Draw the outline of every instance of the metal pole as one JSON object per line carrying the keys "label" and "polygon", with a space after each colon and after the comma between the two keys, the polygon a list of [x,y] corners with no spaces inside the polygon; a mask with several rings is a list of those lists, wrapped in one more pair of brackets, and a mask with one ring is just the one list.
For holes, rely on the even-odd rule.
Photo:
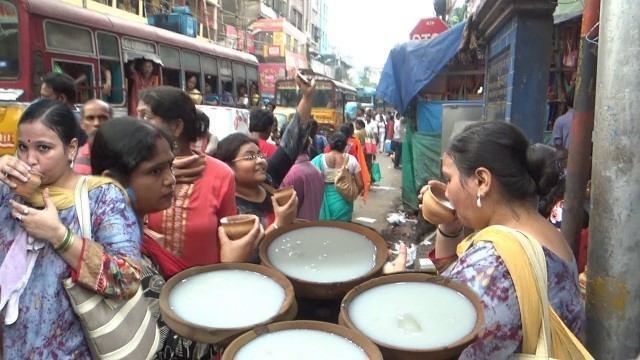
{"label": "metal pole", "polygon": [[587,304],[587,346],[595,359],[634,359],[640,351],[640,248],[638,242],[640,238],[640,135],[638,115],[640,111],[640,77],[638,73],[638,59],[640,55],[640,32],[637,22],[640,17],[640,8],[637,2],[625,0],[607,0],[602,2],[598,52],[600,56],[599,60],[595,119],[592,194],[592,206],[588,263]]}
{"label": "metal pole", "polygon": [[600,8],[600,0],[586,0],[582,19],[580,52],[576,80],[573,121],[571,128],[571,141],[568,160],[566,190],[564,196],[564,203],[562,227],[562,232],[577,258],[579,239],[584,220],[584,206],[586,185],[590,175],[591,167],[592,135],[594,123],[595,89],[597,60],[596,51],[596,45],[592,42],[586,40],[587,36],[593,36],[593,33],[597,34],[597,25]]}

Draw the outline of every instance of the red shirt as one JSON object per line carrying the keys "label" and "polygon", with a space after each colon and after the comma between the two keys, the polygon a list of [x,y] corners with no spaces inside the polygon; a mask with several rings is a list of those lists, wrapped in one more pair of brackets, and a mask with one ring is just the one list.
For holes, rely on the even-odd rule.
{"label": "red shirt", "polygon": [[258,144],[261,152],[269,158],[270,157],[274,154],[277,148],[277,146],[273,144],[266,141],[267,140],[258,139]]}
{"label": "red shirt", "polygon": [[220,263],[220,245],[218,237],[218,229],[221,218],[237,213],[235,198],[235,179],[233,171],[225,163],[206,155],[206,164],[202,177],[191,184],[177,184],[172,207],[164,211],[148,215],[148,228],[165,236],[163,246],[186,263],[190,267]]}
{"label": "red shirt", "polygon": [[90,160],[90,146],[88,142],[83,145],[83,146],[79,148],[78,152],[74,161],[74,165],[73,169],[76,173],[84,175],[92,175],[92,172]]}

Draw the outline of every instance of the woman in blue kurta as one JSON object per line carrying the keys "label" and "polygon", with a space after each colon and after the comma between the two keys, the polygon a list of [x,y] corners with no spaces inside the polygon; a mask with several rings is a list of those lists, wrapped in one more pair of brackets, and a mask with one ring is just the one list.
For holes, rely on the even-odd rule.
{"label": "woman in blue kurta", "polygon": [[[82,237],[74,202],[74,188],[80,177],[72,171],[73,160],[77,150],[86,140],[69,108],[52,101],[39,101],[28,108],[19,120],[17,156],[4,156],[0,158],[0,280],[4,321],[3,352],[6,359],[91,359],[80,322],[72,308],[62,284],[63,279],[70,277],[78,284],[108,298],[127,299],[135,295],[140,284],[140,233],[135,214],[128,205],[124,191],[110,180],[92,176],[88,181],[92,234]],[[11,189],[31,175],[33,171],[42,174],[42,183],[36,194],[26,199],[14,194]]]}

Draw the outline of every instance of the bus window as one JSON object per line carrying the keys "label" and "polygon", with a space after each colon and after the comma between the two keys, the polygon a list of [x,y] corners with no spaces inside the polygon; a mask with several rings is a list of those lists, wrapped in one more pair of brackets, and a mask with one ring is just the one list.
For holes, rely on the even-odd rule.
{"label": "bus window", "polygon": [[260,98],[258,78],[258,69],[250,66],[247,66],[247,78],[249,85],[249,97],[251,106],[260,106]]}
{"label": "bus window", "polygon": [[181,87],[181,75],[180,54],[178,49],[160,45],[159,50],[161,59],[164,65],[162,68],[162,81],[163,85],[173,86],[176,87]]}
{"label": "bus window", "polygon": [[204,74],[204,101],[206,105],[219,105],[220,101],[219,99],[218,78],[218,69],[216,60],[214,58],[203,56],[202,61],[202,66]]}
{"label": "bus window", "polygon": [[[44,24],[45,40],[47,49],[61,50],[74,53],[87,54],[94,55],[94,49],[91,31],[88,29],[56,22],[47,19]],[[69,39],[73,39],[73,41],[69,41]]]}
{"label": "bus window", "polygon": [[244,65],[235,63],[233,65],[233,71],[234,83],[236,91],[237,100],[237,104],[241,104],[245,107],[249,106],[248,92],[246,78],[246,70]]}
{"label": "bus window", "polygon": [[0,78],[16,78],[19,74],[19,56],[18,17],[17,8],[10,2],[3,1],[4,11],[2,24],[0,27]]}
{"label": "bus window", "polygon": [[200,56],[196,53],[188,51],[183,51],[183,64],[185,79],[185,89],[189,87],[187,83],[189,79],[188,77],[195,76],[196,78],[196,88],[201,92],[200,83],[201,85],[200,76],[201,71],[200,64]]}
{"label": "bus window", "polygon": [[96,37],[97,39],[99,59],[100,69],[100,95],[101,99],[109,103],[116,104],[124,104],[125,93],[123,75],[120,59],[120,48],[118,39],[115,35],[99,32]]}
{"label": "bus window", "polygon": [[228,106],[234,106],[235,102],[233,96],[233,90],[234,86],[232,78],[232,71],[231,62],[227,60],[219,60],[218,62],[220,79],[222,92],[221,97],[221,104]]}
{"label": "bus window", "polygon": [[74,103],[83,103],[90,99],[95,98],[95,94],[93,84],[94,84],[93,73],[93,65],[68,61],[58,60],[53,60],[53,71],[66,74],[70,76],[74,79],[76,87],[76,99],[74,99]]}

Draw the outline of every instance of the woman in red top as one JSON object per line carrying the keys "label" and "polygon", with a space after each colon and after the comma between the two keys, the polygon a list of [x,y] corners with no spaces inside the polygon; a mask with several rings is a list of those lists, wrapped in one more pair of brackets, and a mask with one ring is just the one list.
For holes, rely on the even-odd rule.
{"label": "woman in red top", "polygon": [[248,238],[243,244],[235,244],[231,247],[221,248],[218,235],[220,219],[227,216],[236,214],[235,193],[235,181],[233,171],[224,163],[191,148],[191,143],[208,131],[197,115],[195,106],[189,96],[183,91],[177,88],[163,86],[150,89],[141,93],[137,109],[141,118],[160,127],[172,135],[177,160],[173,163],[177,184],[172,206],[165,210],[148,215],[148,228],[164,236],[160,244],[183,261],[189,267],[226,262],[239,262],[246,261],[256,248],[258,242]]}

